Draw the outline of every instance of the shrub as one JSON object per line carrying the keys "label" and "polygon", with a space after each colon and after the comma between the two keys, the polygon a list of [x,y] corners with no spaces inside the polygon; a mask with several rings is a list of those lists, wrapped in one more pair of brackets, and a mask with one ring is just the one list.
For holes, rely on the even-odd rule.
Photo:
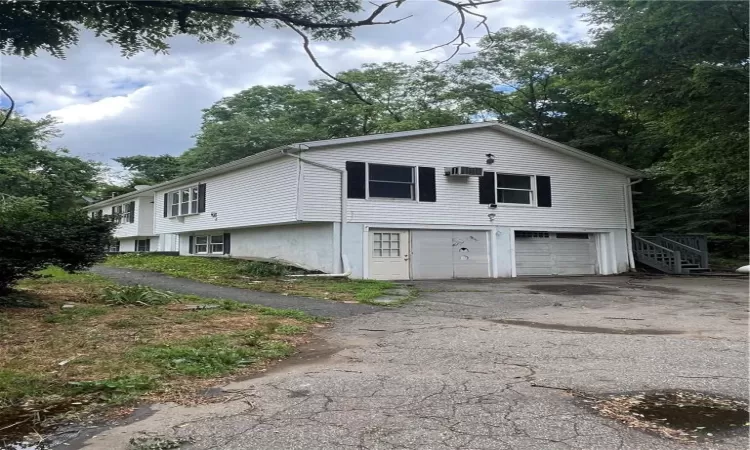
{"label": "shrub", "polygon": [[268,262],[256,261],[248,261],[238,267],[238,272],[241,273],[260,278],[269,277],[278,277],[286,275],[290,272],[289,267],[281,264]]}
{"label": "shrub", "polygon": [[87,268],[105,258],[105,247],[109,240],[114,225],[101,218],[92,218],[81,211],[48,211],[45,204],[37,198],[0,198],[0,295],[4,295],[21,279],[31,277],[34,273],[51,265],[55,265],[70,273]]}
{"label": "shrub", "polygon": [[150,287],[141,285],[121,286],[112,285],[114,286],[108,286],[103,289],[102,296],[105,303],[114,306],[125,306],[129,305],[138,306],[150,306],[165,305],[174,302],[179,302],[179,299],[173,294],[169,292],[157,290]]}

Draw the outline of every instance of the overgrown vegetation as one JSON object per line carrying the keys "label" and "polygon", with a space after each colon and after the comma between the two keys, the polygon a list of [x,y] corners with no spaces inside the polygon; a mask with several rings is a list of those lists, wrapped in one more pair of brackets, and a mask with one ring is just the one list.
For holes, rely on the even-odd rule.
{"label": "overgrown vegetation", "polygon": [[[320,321],[299,311],[275,309],[242,304],[226,300],[213,300],[161,292],[139,286],[113,287],[106,280],[90,274],[68,274],[58,268],[49,268],[38,278],[22,281],[14,295],[27,297],[32,307],[7,306],[0,309],[0,399],[0,422],[9,415],[18,414],[22,423],[33,422],[38,411],[77,410],[112,405],[127,404],[144,398],[182,400],[194,399],[199,390],[216,383],[218,378],[259,369],[268,362],[291,355],[295,346],[305,341],[308,330]],[[212,309],[193,309],[195,305],[210,305]],[[1,427],[12,424],[0,423]]]}
{"label": "overgrown vegetation", "polygon": [[72,271],[84,269],[103,259],[105,254],[104,249],[114,225],[99,218],[88,217],[84,212],[72,210],[62,211],[50,211],[46,201],[33,197],[18,197],[4,196],[0,192],[0,295],[7,294],[17,282],[50,265],[56,265],[67,271]]}
{"label": "overgrown vegetation", "polygon": [[393,283],[385,281],[318,278],[292,278],[284,276],[305,271],[275,263],[222,258],[209,258],[144,254],[122,254],[109,256],[105,263],[110,266],[151,271],[213,284],[270,292],[335,300],[369,302],[381,296],[385,290],[394,287]]}

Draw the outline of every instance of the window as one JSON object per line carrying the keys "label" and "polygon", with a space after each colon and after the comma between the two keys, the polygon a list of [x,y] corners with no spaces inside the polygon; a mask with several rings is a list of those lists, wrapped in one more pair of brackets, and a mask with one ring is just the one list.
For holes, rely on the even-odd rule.
{"label": "window", "polygon": [[198,200],[199,196],[199,190],[197,186],[193,186],[168,193],[167,197],[169,204],[168,210],[171,217],[182,216],[192,214],[197,214],[199,210]]}
{"label": "window", "polygon": [[374,233],[373,242],[373,256],[378,257],[398,257],[401,255],[400,242],[400,233]]}
{"label": "window", "polygon": [[548,232],[532,231],[516,231],[515,234],[516,238],[549,238],[550,236]]}
{"label": "window", "polygon": [[120,242],[119,240],[115,240],[115,241],[110,242],[108,250],[110,252],[119,252],[120,250]]}
{"label": "window", "polygon": [[213,235],[211,236],[194,236],[194,252],[197,254],[224,254],[224,235]]}
{"label": "window", "polygon": [[556,236],[559,239],[589,239],[589,234],[587,233],[557,233]]}
{"label": "window", "polygon": [[121,206],[122,210],[121,221],[123,223],[128,223],[132,222],[131,217],[134,213],[131,208],[132,208],[132,203],[127,203]]}
{"label": "window", "polygon": [[369,198],[381,198],[404,199],[415,200],[415,184],[414,167],[377,164],[368,164],[369,177],[368,175]]}
{"label": "window", "polygon": [[112,219],[114,223],[118,224],[122,223],[122,215],[123,209],[122,205],[118,205],[113,207],[112,210],[113,215]]}
{"label": "window", "polygon": [[135,243],[135,251],[138,252],[146,252],[150,251],[150,239],[147,239],[143,240],[136,240]]}
{"label": "window", "polygon": [[496,176],[496,184],[497,192],[496,203],[501,203],[524,204],[531,205],[533,202],[532,176],[522,175],[516,175],[502,174],[498,173]]}

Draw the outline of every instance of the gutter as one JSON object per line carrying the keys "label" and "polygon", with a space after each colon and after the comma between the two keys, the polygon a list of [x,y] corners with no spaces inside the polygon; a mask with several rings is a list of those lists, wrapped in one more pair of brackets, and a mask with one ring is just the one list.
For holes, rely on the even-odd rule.
{"label": "gutter", "polygon": [[[339,173],[341,180],[341,217],[339,237],[340,255],[343,271],[345,272],[337,274],[321,274],[297,275],[300,277],[340,277],[344,278],[351,276],[351,269],[348,258],[344,252],[344,239],[343,234],[344,228],[347,218],[347,199],[346,194],[348,181],[346,171],[335,167],[313,161],[303,158],[298,154],[289,153],[292,148],[282,148],[280,151],[282,155],[297,159],[301,163],[305,163],[331,171]],[[300,147],[297,151],[302,151]],[[299,188],[297,194],[299,197]]]}

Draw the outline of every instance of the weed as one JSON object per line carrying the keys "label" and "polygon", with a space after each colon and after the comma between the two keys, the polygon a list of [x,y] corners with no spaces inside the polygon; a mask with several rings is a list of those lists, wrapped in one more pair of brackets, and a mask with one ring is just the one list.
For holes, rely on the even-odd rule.
{"label": "weed", "polygon": [[263,358],[275,358],[285,356],[291,353],[292,349],[287,343],[271,341],[264,338],[262,333],[255,331],[250,332],[220,335],[212,335],[170,344],[163,344],[143,347],[134,351],[134,356],[139,359],[155,366],[166,373],[203,377],[207,377],[227,374],[234,369],[247,366],[257,362]]}
{"label": "weed", "polygon": [[299,310],[287,309],[279,309],[259,306],[255,308],[257,312],[263,316],[276,317],[283,317],[290,318],[309,323],[326,320],[326,318],[311,316]]}
{"label": "weed", "polygon": [[169,292],[157,290],[150,287],[141,285],[123,286],[112,285],[104,288],[102,295],[104,302],[113,306],[125,306],[129,305],[138,306],[146,306],[165,305],[174,302],[179,301],[175,295]]}
{"label": "weed", "polygon": [[33,375],[5,369],[0,369],[0,407],[7,407],[17,404],[25,398],[46,396],[54,392],[54,385],[51,381],[46,380],[40,375]]}
{"label": "weed", "polygon": [[290,273],[290,267],[275,263],[258,261],[244,261],[237,267],[239,275],[247,275],[259,278],[280,277]]}
{"label": "weed", "polygon": [[282,335],[292,335],[303,334],[308,330],[304,327],[296,325],[282,324],[275,328],[274,333]]}
{"label": "weed", "polygon": [[89,318],[103,315],[109,312],[108,308],[101,306],[85,306],[77,305],[72,308],[62,310],[59,312],[46,315],[43,320],[48,323],[63,324],[70,324],[79,322]]}
{"label": "weed", "polygon": [[159,386],[159,380],[156,376],[134,375],[132,376],[123,376],[110,379],[90,381],[75,381],[67,382],[72,394],[97,394],[99,399],[111,404],[121,404],[130,401],[147,392],[152,391]]}

